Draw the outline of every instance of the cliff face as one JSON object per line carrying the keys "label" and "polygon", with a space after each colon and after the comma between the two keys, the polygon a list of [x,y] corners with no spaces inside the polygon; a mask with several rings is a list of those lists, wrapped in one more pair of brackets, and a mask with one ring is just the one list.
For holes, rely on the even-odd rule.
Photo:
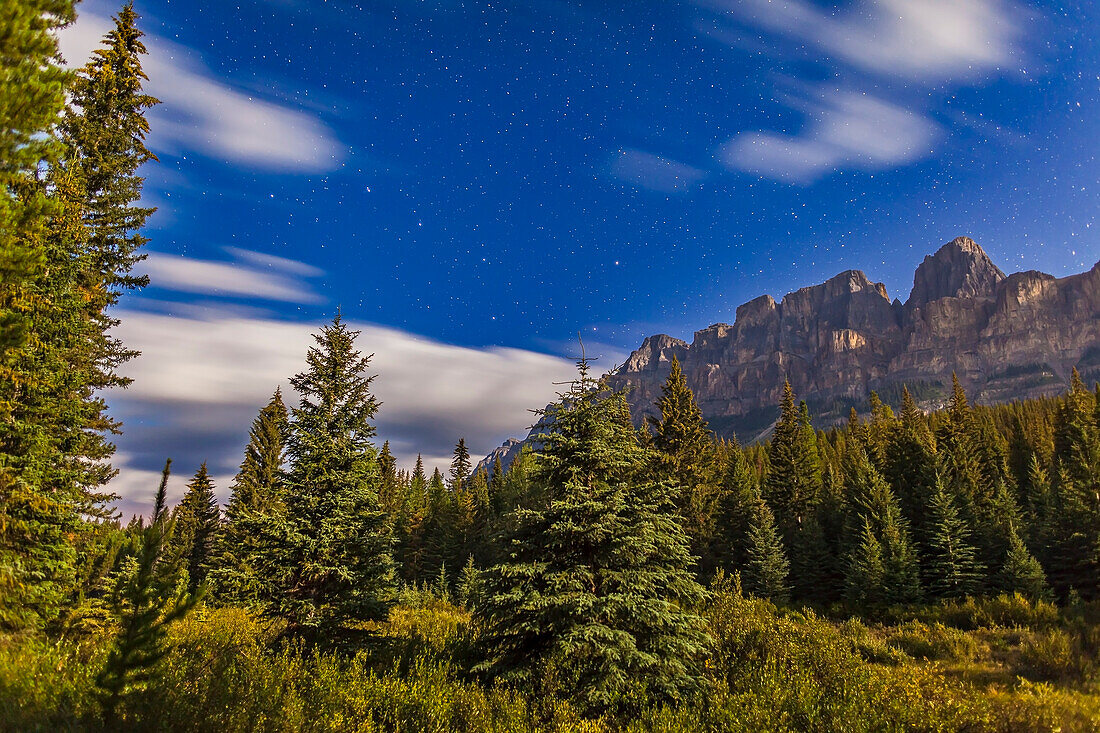
{"label": "cliff face", "polygon": [[717,433],[751,439],[771,425],[785,377],[823,424],[844,419],[852,406],[862,408],[871,389],[893,402],[905,383],[924,403],[935,404],[947,394],[953,370],[978,402],[996,402],[1060,392],[1066,385],[1071,367],[1078,366],[1086,377],[1100,378],[1100,262],[1089,272],[1060,279],[1034,271],[1005,276],[978,245],[968,238],[958,238],[924,260],[915,273],[913,293],[905,304],[890,301],[882,283],[873,283],[860,271],[846,271],[821,284],[789,293],[778,304],[767,294],[738,307],[734,324],[716,324],[695,333],[691,344],[665,335],[650,336],[611,380],[616,388],[627,387],[636,420],[651,413],[673,356],[679,359],[706,418]]}

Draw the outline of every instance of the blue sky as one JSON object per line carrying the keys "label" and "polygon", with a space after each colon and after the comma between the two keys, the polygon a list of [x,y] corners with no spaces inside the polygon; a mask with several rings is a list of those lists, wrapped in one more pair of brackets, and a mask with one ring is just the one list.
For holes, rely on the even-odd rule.
{"label": "blue sky", "polygon": [[[252,416],[278,382],[299,369],[310,327],[329,319],[337,306],[363,329],[362,348],[376,353],[380,438],[390,438],[403,462],[421,452],[439,464],[460,435],[480,454],[522,429],[569,371],[578,331],[610,365],[655,331],[683,337],[714,322],[731,321],[737,305],[767,291],[777,296],[849,268],[862,269],[904,301],[920,259],[959,234],[973,236],[1004,270],[1039,269],[1061,276],[1089,268],[1100,256],[1096,235],[1100,138],[1100,12],[1090,3],[1035,4],[1002,0],[880,0],[827,4],[801,0],[696,0],[692,2],[529,2],[284,0],[227,4],[137,0],[149,46],[149,89],[164,101],[152,115],[152,145],[161,162],[147,166],[146,199],[161,208],[150,222],[150,289],[123,302],[121,335],[146,355],[129,367],[136,385],[110,400],[127,427],[119,442],[119,493],[143,497],[163,456],[172,455],[182,475],[207,459],[225,491]],[[87,0],[62,46],[77,63],[101,35],[116,4]]]}

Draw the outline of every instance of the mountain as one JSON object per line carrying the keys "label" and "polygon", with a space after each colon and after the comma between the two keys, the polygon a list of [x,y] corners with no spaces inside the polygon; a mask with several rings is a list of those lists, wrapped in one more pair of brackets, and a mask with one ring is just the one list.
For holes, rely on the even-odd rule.
{"label": "mountain", "polygon": [[[872,389],[888,404],[899,405],[903,384],[926,409],[942,407],[950,393],[952,372],[956,373],[972,401],[988,404],[1062,393],[1068,385],[1070,372],[1076,365],[1087,384],[1100,379],[1100,262],[1087,272],[1059,279],[1036,270],[1005,275],[972,239],[960,236],[925,258],[914,273],[914,285],[907,302],[891,301],[883,284],[873,282],[860,270],[847,270],[821,284],[788,293],[779,303],[766,294],[737,307],[734,324],[718,323],[696,332],[691,343],[663,333],[648,337],[609,380],[615,389],[626,389],[636,425],[656,411],[654,405],[674,357],[678,358],[705,418],[717,435],[751,442],[766,437],[776,418],[784,380],[789,379],[798,397],[806,400],[818,428],[845,421],[852,407],[864,413]],[[498,454],[506,470],[525,444],[536,437],[533,430],[524,442],[511,438],[478,464],[488,470]]]}
{"label": "mountain", "polygon": [[975,402],[993,403],[1057,393],[1065,389],[1071,368],[1077,366],[1087,380],[1100,378],[1100,262],[1089,271],[1060,279],[1034,270],[1006,276],[973,240],[960,236],[923,260],[915,272],[913,289],[907,302],[890,301],[885,288],[857,270],[843,272],[823,283],[789,293],[779,302],[765,294],[737,308],[734,324],[718,323],[695,333],[691,343],[663,334],[648,337],[610,380],[615,388],[628,388],[634,418],[639,421],[652,412],[673,356],[677,357],[714,432],[751,441],[767,431],[774,421],[784,379],[808,402],[819,426],[844,420],[852,407],[862,410],[872,389],[886,402],[897,404],[903,384],[929,408],[945,400],[954,371]]}

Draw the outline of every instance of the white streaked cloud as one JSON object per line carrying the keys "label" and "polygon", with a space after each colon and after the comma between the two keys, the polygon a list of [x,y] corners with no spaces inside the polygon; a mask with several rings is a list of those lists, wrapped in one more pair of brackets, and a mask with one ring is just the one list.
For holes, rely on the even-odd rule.
{"label": "white streaked cloud", "polygon": [[827,94],[824,99],[807,108],[809,119],[803,131],[795,136],[763,132],[743,132],[721,148],[718,154],[720,161],[729,168],[785,182],[806,185],[835,170],[847,168],[871,170],[908,164],[929,155],[940,133],[937,125],[929,119],[904,108],[870,95],[846,92]]}
{"label": "white streaked cloud", "polygon": [[[121,474],[111,488],[124,497],[123,512],[146,511],[147,498],[155,488],[156,472],[169,455],[179,475],[188,475],[206,460],[212,475],[230,477],[239,462],[251,420],[280,385],[289,404],[296,403],[287,378],[302,369],[315,325],[250,315],[217,307],[203,310],[192,308],[183,317],[135,310],[116,313],[122,322],[114,333],[143,355],[126,365],[125,373],[134,379],[132,386],[109,395],[112,413],[124,419],[125,431],[119,440]],[[509,437],[522,437],[536,418],[529,411],[546,405],[575,373],[573,360],[520,349],[497,347],[475,348],[457,346],[371,323],[353,323],[362,332],[356,343],[364,353],[374,353],[369,372],[377,375],[372,389],[383,403],[377,418],[378,443],[388,439],[402,466],[411,466],[420,451],[428,464],[445,468],[454,443],[462,436],[478,459]],[[220,498],[227,496],[228,477],[218,484]]]}
{"label": "white streaked cloud", "polygon": [[323,271],[305,263],[237,248],[225,248],[237,260],[232,262],[199,259],[162,253],[150,253],[138,268],[143,273],[149,275],[152,286],[180,292],[193,293],[215,296],[247,298],[296,303],[317,303],[323,300],[302,278],[320,276]]}
{"label": "white streaked cloud", "polygon": [[687,191],[705,177],[705,171],[680,162],[637,149],[623,149],[614,154],[610,164],[610,172],[618,180],[650,190],[668,194]]}
{"label": "white streaked cloud", "polygon": [[716,9],[737,22],[787,37],[816,48],[825,55],[878,74],[930,81],[971,79],[1012,65],[1020,60],[1022,31],[1025,15],[1021,8],[1009,0],[864,0],[843,11],[830,10],[804,0],[701,0],[700,4]]}
{"label": "white streaked cloud", "polygon": [[[284,103],[262,98],[255,93],[238,89],[218,78],[190,49],[148,32],[143,40],[149,52],[142,64],[149,78],[145,89],[163,102],[149,113],[151,124],[150,144],[155,150],[175,154],[189,150],[211,158],[279,172],[306,173],[323,172],[337,167],[345,152],[332,130],[313,115]],[[113,25],[112,19],[82,7],[77,22],[60,33],[61,53],[72,66],[83,65]]]}

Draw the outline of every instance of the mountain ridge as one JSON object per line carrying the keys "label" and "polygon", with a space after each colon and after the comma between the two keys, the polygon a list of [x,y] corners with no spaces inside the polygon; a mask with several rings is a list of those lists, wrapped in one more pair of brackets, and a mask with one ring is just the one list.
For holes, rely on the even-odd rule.
{"label": "mountain ridge", "polygon": [[[789,379],[796,393],[808,402],[817,426],[824,427],[846,419],[852,406],[862,412],[873,389],[888,403],[898,403],[902,385],[907,385],[924,408],[938,407],[948,395],[953,372],[976,403],[995,403],[1059,393],[1067,386],[1071,369],[1077,366],[1086,380],[1100,379],[1100,262],[1085,272],[1060,278],[1034,270],[1005,274],[973,239],[959,236],[924,258],[914,273],[914,287],[905,303],[889,299],[885,286],[858,270],[846,270],[821,283],[794,290],[778,300],[763,294],[737,307],[734,324],[717,323],[695,332],[691,342],[665,334],[649,335],[608,380],[613,388],[626,389],[636,425],[655,412],[654,405],[674,357],[679,360],[705,418],[717,435],[751,441],[764,437],[774,421],[784,381]],[[518,454],[518,444],[511,447],[504,459]]]}

